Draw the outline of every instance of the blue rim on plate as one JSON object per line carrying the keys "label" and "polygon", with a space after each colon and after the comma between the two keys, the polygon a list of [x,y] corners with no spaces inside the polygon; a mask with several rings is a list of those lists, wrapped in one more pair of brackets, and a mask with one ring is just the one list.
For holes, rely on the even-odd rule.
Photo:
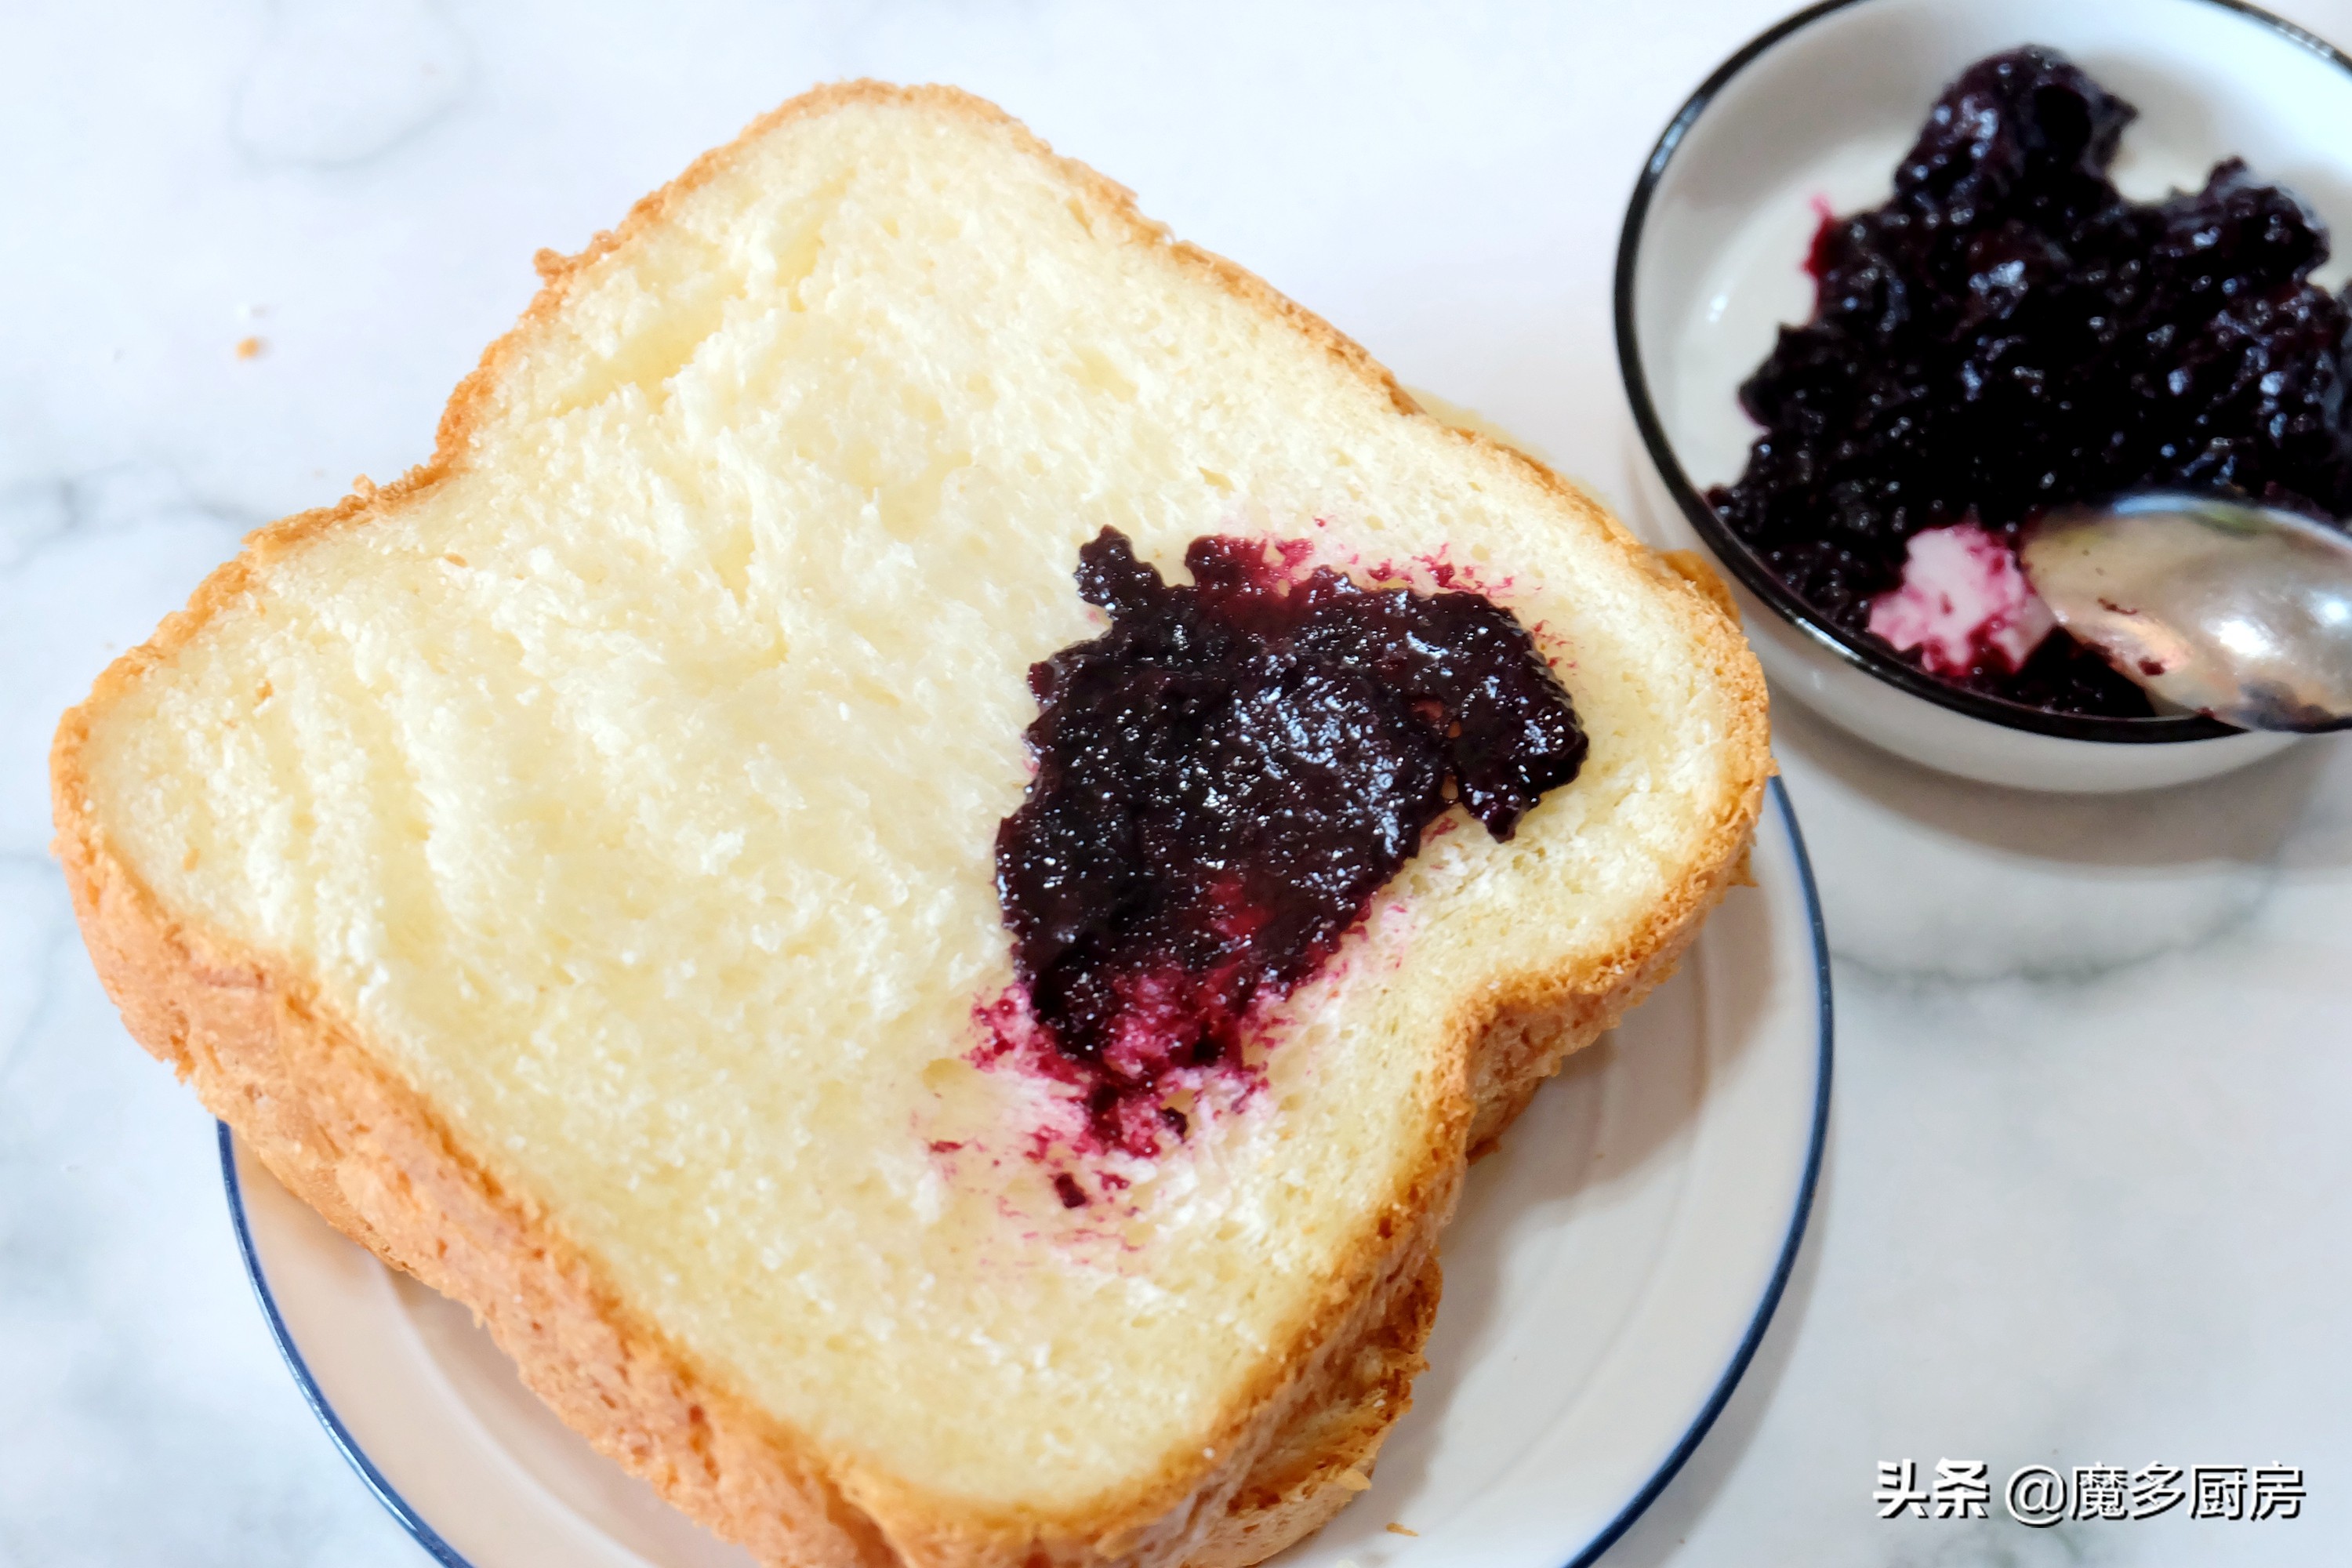
{"label": "blue rim on plate", "polygon": [[[1767,789],[1789,836],[1807,914],[1816,976],[1819,1064],[1807,1154],[1786,1237],[1750,1323],[1709,1397],[1664,1462],[1610,1523],[1565,1564],[1565,1568],[1587,1568],[1617,1542],[1675,1477],[1711,1428],[1747,1370],[1780,1304],[1804,1237],[1824,1152],[1832,1068],[1832,1004],[1829,952],[1822,909],[1804,839],[1781,780],[1773,778]],[[391,1515],[435,1560],[449,1568],[473,1568],[472,1564],[439,1536],[373,1462],[344,1425],[311,1373],[279,1311],[252,1237],[236,1163],[234,1133],[226,1123],[218,1123],[218,1145],[228,1206],[241,1258],[273,1339],[307,1403],[345,1459]]]}
{"label": "blue rim on plate", "polygon": [[393,1517],[434,1559],[450,1568],[473,1568],[471,1564],[439,1536],[379,1470],[342,1422],[310,1372],[280,1312],[254,1245],[236,1167],[233,1130],[225,1122],[216,1122],[218,1144],[227,1201],[238,1248],[273,1339],[305,1400],[341,1453]]}
{"label": "blue rim on plate", "polygon": [[1769,792],[1789,834],[1807,913],[1817,981],[1819,1068],[1807,1154],[1788,1233],[1754,1317],[1716,1387],[1683,1436],[1659,1468],[1614,1520],[1564,1567],[1587,1568],[1612,1546],[1669,1485],[1707,1434],[1747,1371],[1776,1312],[1793,1268],[1805,1234],[1825,1148],[1832,1068],[1833,1007],[1830,957],[1822,910],[1803,837],[1781,778],[1769,780]]}
{"label": "blue rim on plate", "polygon": [[[2203,715],[2130,717],[2056,713],[1969,689],[1926,673],[1870,636],[1843,627],[1816,610],[1721,519],[1684,468],[1653,399],[1642,359],[1635,313],[1636,271],[1652,200],[1687,134],[1735,78],[1782,40],[1812,24],[1872,0],[1822,0],[1776,23],[1733,53],[1689,96],[1661,134],[1637,179],[1622,225],[1613,277],[1613,326],[1622,379],[1645,452],[1678,509],[1711,550],[1752,594],[1795,628],[1848,665],[1911,695],[1985,722],[2063,739],[2127,744],[2172,743],[2235,737],[2246,731]],[[2304,28],[2243,0],[2202,0],[2208,5],[2265,28],[2349,74],[2352,57]]]}

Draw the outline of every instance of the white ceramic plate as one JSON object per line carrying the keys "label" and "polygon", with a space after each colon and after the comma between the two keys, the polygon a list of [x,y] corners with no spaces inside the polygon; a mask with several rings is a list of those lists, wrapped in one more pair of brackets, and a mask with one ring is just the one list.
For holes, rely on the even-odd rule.
{"label": "white ceramic plate", "polygon": [[[1413,1403],[1383,1452],[1371,1488],[1322,1532],[1277,1560],[1292,1568],[1558,1568],[1595,1559],[1662,1489],[1700,1439],[1744,1370],[1778,1300],[1804,1225],[1822,1146],[1831,1068],[1831,994],[1820,915],[1795,819],[1776,781],[1751,862],[1757,887],[1733,891],[1677,975],[1611,1037],[1580,1055],[1473,1175],[1444,1249],[1445,1296]],[[337,1445],[394,1515],[442,1563],[476,1568],[750,1568],[751,1558],[698,1530],[563,1426],[534,1399],[468,1312],[382,1265],[286,1193],[223,1129],[221,1149],[232,1216],[261,1305],[295,1377]]]}

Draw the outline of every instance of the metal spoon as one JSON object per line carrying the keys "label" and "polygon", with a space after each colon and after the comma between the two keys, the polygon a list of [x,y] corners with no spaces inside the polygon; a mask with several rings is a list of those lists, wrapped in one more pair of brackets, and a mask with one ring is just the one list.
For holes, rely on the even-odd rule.
{"label": "metal spoon", "polygon": [[2176,493],[2129,497],[2110,506],[2054,509],[2024,530],[2019,555],[2025,575],[2067,632],[2100,651],[2115,668],[2166,703],[2203,712],[2242,728],[2307,731],[2352,728],[2352,538],[2301,515],[2252,504]]}

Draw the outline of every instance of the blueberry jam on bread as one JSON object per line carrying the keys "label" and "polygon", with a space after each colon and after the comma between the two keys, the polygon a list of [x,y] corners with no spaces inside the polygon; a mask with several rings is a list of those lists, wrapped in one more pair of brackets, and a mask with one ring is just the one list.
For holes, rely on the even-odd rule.
{"label": "blueberry jam on bread", "polygon": [[[52,764],[58,856],[95,965],[127,1022],[285,1185],[358,1243],[467,1307],[563,1421],[765,1568],[1245,1568],[1284,1551],[1359,1496],[1410,1395],[1439,1299],[1438,1245],[1469,1168],[1554,1070],[1671,973],[1741,869],[1771,767],[1761,671],[1717,601],[1539,463],[1427,416],[1360,348],[1238,267],[1176,240],[1117,186],[961,91],[866,83],[822,88],[767,115],[569,258],[542,256],[543,292],[452,397],[432,459],[403,479],[264,529],[60,722]],[[1196,1092],[1130,1096],[1160,1153],[1089,1129],[1087,1091],[1119,1073],[1152,963],[1177,965],[1185,1053],[1225,1052]],[[1029,980],[1056,1011],[992,1069],[982,1003],[1025,998]],[[1312,540],[1360,588],[1216,539]],[[1198,722],[1121,727],[1153,691],[1200,701]],[[1251,770],[1313,771],[1330,773],[1286,794]],[[1210,793],[1235,782],[1252,816],[1219,817]],[[1182,838],[1136,859],[1127,836]]]}
{"label": "blueberry jam on bread", "polygon": [[[2149,205],[2126,199],[2105,173],[2136,111],[2053,50],[2026,47],[1977,62],[1939,98],[1882,207],[1822,222],[1808,263],[1819,286],[1812,321],[1782,331],[1776,350],[1739,392],[1744,407],[1765,428],[1738,482],[1707,498],[1729,525],[1812,608],[1840,626],[1885,637],[1932,672],[1977,690],[2052,711],[2130,717],[2151,711],[2145,693],[2053,624],[2013,578],[2015,531],[2042,508],[2153,488],[2248,496],[2331,519],[2352,515],[2352,410],[2346,407],[2347,304],[2309,280],[2329,254],[2326,227],[2291,192],[2258,182],[2236,158],[2215,166],[2203,189]],[[1962,606],[1967,624],[1936,627],[1913,613],[1920,603]]]}
{"label": "blueberry jam on bread", "polygon": [[1171,585],[1110,528],[1081,550],[1080,594],[1112,616],[1110,629],[1032,667],[1028,679],[1042,710],[1026,732],[1039,772],[997,837],[998,884],[1031,1016],[1076,1068],[1097,1137],[1143,1155],[1186,1131],[1185,1112],[1163,1101],[1171,1073],[1241,1062],[1244,1028],[1257,1003],[1280,999],[1328,956],[1455,798],[1500,841],[1544,793],[1575,778],[1588,745],[1568,695],[1517,620],[1481,594],[1363,588],[1326,566],[1295,578],[1287,568],[1307,548],[1219,535],[1195,539],[1184,556],[1193,584]]}

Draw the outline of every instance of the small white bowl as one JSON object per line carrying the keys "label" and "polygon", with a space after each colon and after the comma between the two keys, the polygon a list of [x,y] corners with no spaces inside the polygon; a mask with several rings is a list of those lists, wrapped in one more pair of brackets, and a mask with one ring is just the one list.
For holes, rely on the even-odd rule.
{"label": "small white bowl", "polygon": [[2352,248],[2352,58],[2294,26],[2233,0],[1830,0],[1784,20],[1735,54],[1697,89],[1662,136],[1632,197],[1621,239],[1615,283],[1616,334],[1625,385],[1660,488],[1653,509],[1675,543],[1700,547],[1725,568],[1764,667],[1777,687],[1864,740],[1948,773],[2029,790],[2107,792],[2161,786],[2219,774],[2284,749],[2294,736],[2243,732],[2202,717],[2093,718],[2055,714],[1964,690],[1923,673],[1873,638],[1842,630],[1814,614],[1716,517],[1702,492],[1739,478],[1757,431],[1738,404],[1738,387],[1771,352],[1779,325],[1810,319],[1814,286],[1801,266],[1823,202],[1839,214],[1878,205],[1890,195],[1892,172],[1944,87],[1978,58],[2029,43],[2056,47],[2137,109],[2111,174],[2126,195],[2144,201],[2201,184],[2213,163],[2242,155],[2256,177],[2290,188],[2325,220],[2339,253],[2317,279],[2339,286]]}

